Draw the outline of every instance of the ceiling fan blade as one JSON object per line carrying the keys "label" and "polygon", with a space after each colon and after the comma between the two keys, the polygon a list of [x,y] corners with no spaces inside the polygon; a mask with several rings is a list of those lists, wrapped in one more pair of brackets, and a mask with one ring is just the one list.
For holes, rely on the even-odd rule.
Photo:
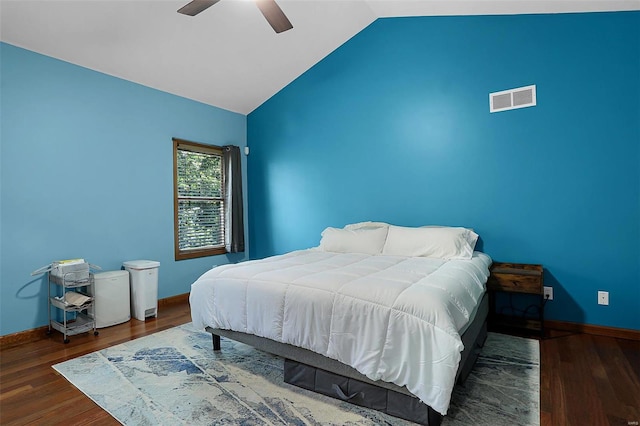
{"label": "ceiling fan blade", "polygon": [[195,16],[206,9],[218,2],[220,0],[194,0],[184,6],[177,11],[179,13],[191,16]]}
{"label": "ceiling fan blade", "polygon": [[291,23],[281,9],[274,0],[256,0],[256,4],[264,16],[277,34],[293,28]]}

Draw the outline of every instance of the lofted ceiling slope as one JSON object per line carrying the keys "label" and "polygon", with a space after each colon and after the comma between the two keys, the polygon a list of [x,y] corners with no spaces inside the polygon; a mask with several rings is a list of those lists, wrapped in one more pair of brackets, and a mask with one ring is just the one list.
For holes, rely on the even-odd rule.
{"label": "lofted ceiling slope", "polygon": [[511,0],[277,0],[295,28],[277,35],[251,0],[223,0],[193,18],[175,12],[189,0],[0,0],[0,39],[4,42],[81,66],[200,102],[243,114],[248,114],[296,78],[378,18],[404,16],[511,14],[640,10],[640,0],[543,0],[533,1]]}

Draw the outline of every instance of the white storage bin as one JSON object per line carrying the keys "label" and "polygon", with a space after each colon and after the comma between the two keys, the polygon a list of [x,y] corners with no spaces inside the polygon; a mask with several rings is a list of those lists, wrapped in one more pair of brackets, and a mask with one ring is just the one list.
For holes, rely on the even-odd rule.
{"label": "white storage bin", "polygon": [[155,317],[157,314],[157,308],[158,300],[157,296],[158,280],[158,270],[160,263],[156,261],[148,260],[135,260],[131,261],[127,261],[123,263],[125,270],[129,272],[130,276],[131,308],[132,317],[142,321],[149,317]]}
{"label": "white storage bin", "polygon": [[89,315],[92,315],[96,323],[96,328],[103,328],[129,321],[131,317],[129,272],[125,270],[118,270],[116,271],[110,271],[94,274],[94,281],[91,289],[94,300],[93,307],[89,309]]}

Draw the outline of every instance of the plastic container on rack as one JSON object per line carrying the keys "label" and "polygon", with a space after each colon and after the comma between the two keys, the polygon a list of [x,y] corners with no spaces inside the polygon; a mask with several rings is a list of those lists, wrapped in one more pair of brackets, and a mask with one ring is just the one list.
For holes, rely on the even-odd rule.
{"label": "plastic container on rack", "polygon": [[94,306],[89,309],[89,314],[93,316],[96,322],[96,328],[103,328],[129,321],[131,317],[130,294],[130,283],[129,272],[125,270],[117,270],[115,271],[108,271],[94,274],[94,281],[91,290],[94,300]]}
{"label": "plastic container on rack", "polygon": [[132,260],[123,262],[124,269],[129,272],[130,276],[131,308],[131,313],[134,318],[143,321],[149,317],[155,317],[157,314],[158,296],[157,298],[158,280],[158,270],[161,262],[149,260]]}
{"label": "plastic container on rack", "polygon": [[55,261],[51,264],[51,276],[59,281],[63,280],[79,282],[89,280],[90,268],[90,264],[84,261],[84,259],[69,259],[71,260]]}

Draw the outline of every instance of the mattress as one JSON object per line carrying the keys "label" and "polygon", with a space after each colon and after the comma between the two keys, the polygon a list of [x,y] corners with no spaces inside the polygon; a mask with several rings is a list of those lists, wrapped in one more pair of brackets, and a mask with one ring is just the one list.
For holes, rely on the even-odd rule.
{"label": "mattress", "polygon": [[443,415],[447,412],[463,345],[459,334],[467,325],[484,293],[491,259],[485,254],[476,251],[470,260],[445,260],[428,258],[327,252],[316,249],[308,249],[255,261],[217,267],[203,274],[192,286],[190,298],[193,324],[199,328],[209,327],[243,332],[304,348],[349,365],[373,381],[381,380],[405,387],[424,402]]}

